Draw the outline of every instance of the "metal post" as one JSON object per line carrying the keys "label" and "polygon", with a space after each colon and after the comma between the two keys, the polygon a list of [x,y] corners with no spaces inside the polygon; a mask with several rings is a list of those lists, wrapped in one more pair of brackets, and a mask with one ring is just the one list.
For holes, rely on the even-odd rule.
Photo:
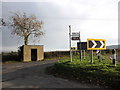
{"label": "metal post", "polygon": [[116,52],[113,56],[113,63],[116,67]]}
{"label": "metal post", "polygon": [[82,50],[80,50],[80,59],[82,62]]}
{"label": "metal post", "polygon": [[85,49],[84,51],[84,60],[85,58]]}
{"label": "metal post", "polygon": [[101,53],[101,49],[99,52],[99,62],[101,62],[102,57]]}
{"label": "metal post", "polygon": [[93,64],[93,50],[90,50],[90,54],[91,64]]}
{"label": "metal post", "polygon": [[113,65],[117,66],[116,65],[116,50],[114,49],[112,50],[113,58]]}
{"label": "metal post", "polygon": [[80,47],[80,51],[79,49],[80,57],[80,61],[82,61],[82,55],[81,44],[80,31],[79,34],[79,41],[80,45],[79,43]]}
{"label": "metal post", "polygon": [[71,25],[69,25],[69,37],[70,49],[70,60],[72,63],[72,56],[71,43]]}

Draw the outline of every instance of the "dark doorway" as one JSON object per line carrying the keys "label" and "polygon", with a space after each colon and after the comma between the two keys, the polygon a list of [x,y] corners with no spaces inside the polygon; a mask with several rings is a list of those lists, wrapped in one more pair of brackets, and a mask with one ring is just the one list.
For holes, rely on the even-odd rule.
{"label": "dark doorway", "polygon": [[37,49],[31,49],[31,60],[33,61],[37,61]]}

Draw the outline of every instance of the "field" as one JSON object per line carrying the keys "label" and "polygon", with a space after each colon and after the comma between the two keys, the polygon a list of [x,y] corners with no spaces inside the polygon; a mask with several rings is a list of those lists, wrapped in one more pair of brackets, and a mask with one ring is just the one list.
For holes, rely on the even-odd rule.
{"label": "field", "polygon": [[95,85],[99,85],[103,87],[118,88],[120,88],[120,84],[119,86],[120,80],[120,63],[117,62],[116,66],[112,65],[112,61],[108,58],[109,57],[103,56],[101,62],[99,62],[98,58],[97,60],[97,56],[94,56],[93,60],[94,59],[93,64],[90,63],[90,62],[90,58],[88,54],[85,59],[82,61],[79,60],[79,56],[75,56],[73,57],[73,61],[71,64],[70,59],[69,57],[62,60],[60,60],[56,63],[55,64],[54,66],[50,67],[47,68],[47,73],[52,74],[55,76],[65,78],[72,80],[75,80],[79,82],[85,83],[89,83]]}

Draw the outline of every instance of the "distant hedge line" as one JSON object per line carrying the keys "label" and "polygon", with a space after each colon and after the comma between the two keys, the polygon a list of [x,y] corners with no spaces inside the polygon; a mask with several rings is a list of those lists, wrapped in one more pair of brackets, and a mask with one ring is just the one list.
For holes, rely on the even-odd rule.
{"label": "distant hedge line", "polygon": [[[2,62],[11,61],[22,61],[21,58],[21,57],[19,53],[20,52],[11,52],[7,53],[3,52],[2,55]],[[58,57],[69,56],[70,52],[68,51],[54,51],[50,52],[44,52],[44,58],[46,59]],[[105,50],[101,52],[103,53],[101,54],[111,54],[111,50]],[[77,52],[73,52],[73,54],[79,55],[79,51],[75,51]],[[117,51],[120,55],[120,50],[118,50]],[[88,53],[89,53],[89,51],[85,51]],[[95,51],[94,50],[94,52],[95,52]]]}
{"label": "distant hedge line", "polygon": [[[2,56],[2,62],[11,61],[23,61],[21,59],[21,55],[17,52],[4,53],[3,51]],[[56,51],[52,52],[44,52],[44,58],[47,59],[57,57],[68,56],[69,55],[69,51]]]}

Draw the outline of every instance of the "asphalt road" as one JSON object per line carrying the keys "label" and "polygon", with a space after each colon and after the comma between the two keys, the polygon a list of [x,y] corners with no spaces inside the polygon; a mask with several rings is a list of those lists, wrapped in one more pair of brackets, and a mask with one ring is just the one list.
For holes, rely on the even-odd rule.
{"label": "asphalt road", "polygon": [[2,71],[3,69],[2,78],[2,88],[101,88],[98,86],[91,85],[85,84],[84,84],[77,82],[69,80],[56,77],[55,77],[51,75],[47,75],[45,72],[45,68],[52,65],[56,62],[55,60],[51,60],[51,61],[32,62],[26,63],[21,63],[7,64],[3,64]]}

